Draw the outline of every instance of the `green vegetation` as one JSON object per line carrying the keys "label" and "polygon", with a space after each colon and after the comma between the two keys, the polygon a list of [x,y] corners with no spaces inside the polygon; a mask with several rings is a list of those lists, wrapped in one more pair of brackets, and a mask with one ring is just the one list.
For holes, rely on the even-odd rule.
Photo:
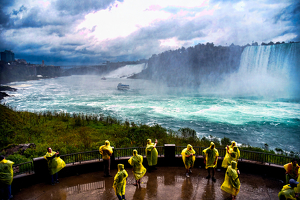
{"label": "green vegetation", "polygon": [[[6,105],[0,105],[0,154],[5,155],[5,149],[18,144],[33,143],[37,146],[34,148],[29,148],[25,151],[16,153],[7,157],[9,159],[15,162],[15,164],[31,161],[35,157],[39,157],[45,155],[47,147],[52,147],[55,151],[59,151],[61,155],[72,153],[96,150],[107,140],[111,141],[111,145],[117,148],[128,147],[144,147],[148,138],[154,139],[158,139],[158,146],[165,144],[175,144],[178,146],[185,146],[190,143],[192,146],[207,147],[212,140],[217,147],[224,147],[232,143],[229,138],[224,138],[220,140],[211,136],[207,138],[198,138],[195,130],[188,128],[181,128],[177,131],[166,129],[157,124],[150,126],[127,121],[123,122],[109,116],[106,117],[101,114],[97,115],[87,115],[80,113],[50,112],[50,111],[35,113],[24,111],[16,111]],[[260,148],[256,148],[245,145],[241,149],[264,152],[275,154],[275,152]]]}

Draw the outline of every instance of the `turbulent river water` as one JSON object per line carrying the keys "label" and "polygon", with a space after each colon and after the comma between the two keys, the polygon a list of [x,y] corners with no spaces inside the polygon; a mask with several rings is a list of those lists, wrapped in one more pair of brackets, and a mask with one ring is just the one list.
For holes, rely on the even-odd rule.
{"label": "turbulent river water", "polygon": [[[277,147],[287,151],[299,152],[300,146],[300,101],[288,98],[277,98],[267,99],[263,97],[249,96],[229,96],[210,94],[199,91],[168,87],[161,84],[145,80],[124,79],[113,77],[102,80],[100,76],[92,75],[82,75],[78,76],[73,76],[22,82],[9,83],[9,85],[19,89],[15,92],[9,92],[12,97],[6,98],[2,101],[19,110],[26,110],[35,112],[44,111],[63,111],[72,113],[101,114],[113,116],[123,121],[128,120],[137,123],[152,125],[156,123],[161,125],[166,128],[170,128],[174,130],[181,128],[188,127],[195,130],[200,137],[205,136],[211,136],[219,138],[227,137],[235,141],[240,144],[248,144],[252,146],[263,147],[266,142],[272,150]],[[126,91],[117,90],[117,86],[119,82],[130,85],[130,89]]]}

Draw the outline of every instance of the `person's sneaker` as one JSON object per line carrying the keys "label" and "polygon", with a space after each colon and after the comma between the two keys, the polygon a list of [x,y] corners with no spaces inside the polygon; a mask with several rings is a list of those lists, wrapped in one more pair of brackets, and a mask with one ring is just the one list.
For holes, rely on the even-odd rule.
{"label": "person's sneaker", "polygon": [[192,173],[192,171],[193,170],[189,169],[189,173]]}
{"label": "person's sneaker", "polygon": [[206,179],[210,179],[211,176],[209,174],[206,178]]}
{"label": "person's sneaker", "polygon": [[190,177],[188,173],[186,173],[186,177]]}
{"label": "person's sneaker", "polygon": [[214,177],[212,177],[212,181],[215,182],[216,182],[216,178]]}

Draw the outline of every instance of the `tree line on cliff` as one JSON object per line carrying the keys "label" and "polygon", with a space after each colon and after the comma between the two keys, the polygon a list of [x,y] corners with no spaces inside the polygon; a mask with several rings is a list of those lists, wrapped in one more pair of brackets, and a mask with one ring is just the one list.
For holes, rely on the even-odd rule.
{"label": "tree line on cliff", "polygon": [[170,86],[198,86],[205,81],[215,82],[222,77],[222,75],[235,71],[239,68],[241,54],[246,46],[233,45],[227,46],[216,46],[212,43],[208,43],[206,44],[199,44],[193,47],[184,48],[184,47],[174,50],[165,51],[157,55],[155,53],[148,61],[148,67],[133,78],[139,78],[150,79],[156,81],[162,81],[166,83]]}

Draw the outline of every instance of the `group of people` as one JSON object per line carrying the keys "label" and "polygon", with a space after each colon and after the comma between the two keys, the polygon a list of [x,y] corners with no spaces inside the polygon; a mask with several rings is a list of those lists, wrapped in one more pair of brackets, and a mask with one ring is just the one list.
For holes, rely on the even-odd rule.
{"label": "group of people", "polygon": [[[226,169],[225,178],[221,188],[224,191],[231,194],[232,199],[235,199],[240,189],[239,171],[237,167],[240,154],[240,152],[234,140],[229,147],[227,144],[226,153],[221,166]],[[132,167],[133,174],[135,179],[134,185],[137,186],[141,184],[141,178],[145,175],[146,171],[150,172],[156,170],[156,166],[158,157],[158,153],[156,148],[157,140],[153,144],[149,138],[146,145],[145,152],[148,164],[148,170],[143,165],[143,156],[138,154],[137,150],[133,150],[133,156],[127,161]],[[300,191],[300,176],[299,178],[300,168],[296,159],[294,159],[289,163],[283,166],[286,171],[286,184],[279,193],[278,196],[280,200],[289,199],[295,200],[299,197]],[[11,190],[11,186],[13,179],[13,170],[12,166],[14,162],[6,160],[4,156],[0,156],[0,186],[1,197],[5,199],[12,199]],[[48,169],[50,176],[51,184],[59,183],[58,176],[58,172],[66,166],[65,162],[59,157],[59,152],[51,151],[53,150],[48,146],[46,155],[44,157],[47,161],[48,165]],[[208,172],[206,179],[212,178],[212,181],[216,182],[215,173],[215,169],[217,165],[219,153],[212,141],[209,147],[203,150],[205,167]],[[118,164],[118,171],[114,178],[113,188],[119,200],[125,199],[125,190],[128,174],[123,164]],[[181,154],[186,171],[185,171],[187,179],[192,172],[191,169],[194,165],[196,152],[189,143],[186,148],[182,150]],[[102,155],[104,167],[104,177],[111,177],[110,172],[110,165],[111,161],[110,159],[113,153],[113,149],[107,139],[104,146],[103,144],[99,149],[100,154]]]}
{"label": "group of people", "polygon": [[284,200],[288,199],[295,200],[300,197],[299,195],[300,193],[300,183],[299,185],[300,179],[299,175],[300,173],[300,168],[296,159],[293,159],[291,162],[284,165],[286,180],[286,185],[284,185],[282,189],[279,193],[278,196],[280,200]]}
{"label": "group of people", "polygon": [[[125,199],[125,192],[126,182],[128,175],[127,171],[124,169],[124,165],[122,164],[118,164],[118,171],[114,178],[113,188],[114,188],[115,193],[119,200],[121,200]],[[145,174],[147,170],[143,165],[143,156],[139,155],[137,151],[138,150],[133,150],[133,155],[128,161],[128,162],[132,167],[133,174],[135,179],[135,181],[134,185],[136,186],[140,185],[141,181],[141,179]],[[158,140],[157,142],[157,138],[153,144],[150,139],[147,140],[147,145],[145,151],[146,156],[148,164],[148,172],[151,172],[152,170],[156,170],[156,166],[158,157],[158,153],[156,147]],[[113,150],[108,140],[106,140],[104,145],[100,146],[99,151],[102,156],[104,163],[104,176],[107,177],[111,177],[110,172],[110,158],[113,152]]]}
{"label": "group of people", "polygon": [[[221,187],[222,190],[232,195],[232,199],[235,199],[240,190],[239,171],[237,168],[237,162],[240,155],[239,149],[236,147],[236,143],[233,141],[231,145],[226,147],[226,154],[224,158],[222,163],[222,167],[227,168],[225,175],[225,179]],[[203,150],[204,155],[204,161],[205,167],[208,172],[206,179],[212,178],[212,181],[216,182],[215,173],[215,169],[217,166],[218,158],[219,154],[217,148],[216,150],[215,145],[212,141],[209,147]],[[192,146],[188,143],[187,148],[183,149],[181,154],[186,170],[186,177],[189,177],[189,174],[192,172],[191,169],[193,167],[195,160],[195,152]]]}

